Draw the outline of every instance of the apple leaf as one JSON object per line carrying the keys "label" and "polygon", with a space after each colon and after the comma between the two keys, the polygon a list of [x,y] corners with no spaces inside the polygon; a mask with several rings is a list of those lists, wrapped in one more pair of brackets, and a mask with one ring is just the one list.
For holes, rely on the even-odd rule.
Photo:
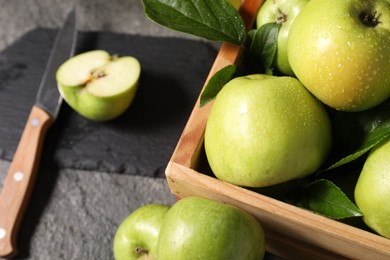
{"label": "apple leaf", "polygon": [[200,100],[200,107],[202,107],[214,99],[219,92],[224,86],[224,85],[232,79],[237,76],[238,67],[235,65],[228,65],[217,72],[211,77],[201,95]]}
{"label": "apple leaf", "polygon": [[244,43],[247,34],[243,20],[237,10],[226,0],[215,0],[211,1],[207,0],[142,0],[146,16],[155,22],[170,29],[202,37],[210,40],[217,41],[228,42],[239,46]]}
{"label": "apple leaf", "polygon": [[276,23],[267,23],[260,27],[261,28],[251,30],[248,34],[250,39],[248,44],[249,55],[252,60],[261,67],[263,73],[271,75],[273,74],[273,63],[277,49],[278,42],[278,36],[281,25]]}
{"label": "apple leaf", "polygon": [[330,165],[324,170],[330,170],[351,162],[357,159],[369,151],[384,140],[390,137],[390,100],[389,100],[373,108],[365,111],[352,113],[348,112],[341,112],[334,117],[332,121],[334,132],[334,145],[330,161]]}
{"label": "apple leaf", "polygon": [[286,196],[287,202],[296,206],[307,209],[332,219],[343,219],[353,217],[360,217],[362,214],[356,205],[344,194],[340,188],[330,181],[325,179],[319,179],[307,185],[290,192]]}

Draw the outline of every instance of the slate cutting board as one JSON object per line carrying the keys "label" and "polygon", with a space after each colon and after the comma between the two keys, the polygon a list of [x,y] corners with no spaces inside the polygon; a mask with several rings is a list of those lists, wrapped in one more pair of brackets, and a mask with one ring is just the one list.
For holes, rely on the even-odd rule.
{"label": "slate cutting board", "polygon": [[[210,44],[200,41],[172,38],[160,38],[102,32],[79,32],[76,54],[94,49],[103,49],[112,54],[135,56],[140,62],[142,67],[139,88],[133,103],[122,116],[109,122],[97,123],[81,117],[64,102],[57,121],[49,130],[44,146],[41,165],[55,165],[55,167],[119,173],[155,177],[164,177],[164,171],[202,87],[217,53],[216,48]],[[15,151],[31,108],[34,102],[37,91],[57,30],[38,28],[26,34],[11,46],[0,53],[0,159],[11,160]]]}

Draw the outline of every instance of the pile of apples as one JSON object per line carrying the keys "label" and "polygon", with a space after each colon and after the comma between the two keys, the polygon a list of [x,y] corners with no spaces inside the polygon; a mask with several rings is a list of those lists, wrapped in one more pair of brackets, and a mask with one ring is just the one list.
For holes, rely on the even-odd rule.
{"label": "pile of apples", "polygon": [[116,233],[113,246],[115,260],[156,259],[162,260],[183,259],[211,259],[232,260],[243,259],[254,260],[263,259],[265,252],[265,241],[263,228],[256,219],[245,211],[236,207],[200,197],[188,197],[180,200],[171,207],[159,204],[150,204],[140,207],[127,217],[120,225]]}
{"label": "pile of apples", "polygon": [[[323,165],[332,149],[332,127],[328,109],[350,113],[367,110],[379,105],[390,98],[390,2],[386,0],[266,0],[259,11],[256,22],[258,27],[268,23],[277,22],[281,24],[277,41],[277,49],[273,64],[277,72],[276,76],[256,74],[237,77],[229,81],[217,95],[211,109],[205,130],[204,143],[207,159],[213,172],[218,179],[245,187],[266,187],[311,175]],[[135,247],[134,240],[139,244],[142,231],[148,230],[155,235],[146,234],[149,240],[148,256],[164,259],[206,259],[211,255],[216,259],[248,259],[242,254],[237,257],[221,248],[230,248],[228,241],[224,239],[237,232],[234,240],[237,249],[251,242],[237,238],[240,230],[224,233],[233,227],[219,226],[221,234],[214,236],[220,246],[207,247],[211,244],[208,226],[231,223],[230,214],[225,209],[217,215],[208,215],[209,209],[199,207],[195,199],[185,206],[180,200],[170,209],[163,207],[161,213],[154,215],[154,228],[140,212],[149,210],[144,207],[130,215],[119,228],[114,244],[117,259],[134,259],[121,256],[137,256],[145,249]],[[355,200],[364,217],[366,224],[381,235],[390,238],[390,208],[388,204],[390,197],[390,140],[372,150],[367,158],[355,188]],[[264,244],[263,238],[255,242],[262,252]],[[217,207],[218,202],[202,201],[204,205],[217,202],[210,208]],[[175,208],[183,208],[180,214],[173,213]],[[250,259],[262,258],[262,253]]]}
{"label": "pile of apples", "polygon": [[[273,62],[277,75],[255,74],[237,77],[229,81],[217,95],[211,109],[204,134],[204,146],[209,165],[217,178],[236,185],[247,187],[266,187],[305,177],[315,173],[326,161],[332,149],[333,135],[328,109],[350,113],[372,109],[390,98],[390,0],[266,0],[257,15],[257,26],[276,22],[281,24],[277,41],[277,51]],[[257,259],[264,257],[264,233],[259,223],[245,211],[218,202],[193,197],[180,200],[171,207],[160,205],[147,205],[133,212],[118,228],[114,243],[115,259]],[[59,69],[57,76],[60,91],[66,101],[81,114],[93,120],[103,121],[117,117],[128,107],[135,93],[140,72],[140,63],[131,57],[113,59],[105,51],[95,51],[73,58]],[[390,238],[390,147],[390,140],[386,140],[370,152],[364,164],[355,188],[355,202],[363,214],[364,222],[380,235]],[[84,66],[86,70],[77,71]]]}
{"label": "pile of apples", "polygon": [[[332,128],[327,109],[349,113],[368,110],[377,106],[390,98],[390,1],[386,0],[366,1],[360,0],[267,0],[258,12],[257,26],[276,21],[281,23],[274,62],[275,68],[280,74],[276,76],[248,75],[235,78],[228,82],[218,94],[211,109],[205,132],[204,143],[208,161],[213,172],[217,178],[240,186],[253,187],[264,187],[304,177],[314,173],[323,165],[332,148]],[[365,223],[382,236],[390,238],[390,208],[387,203],[390,199],[390,139],[371,151],[367,158],[355,188],[355,201],[364,216]]]}

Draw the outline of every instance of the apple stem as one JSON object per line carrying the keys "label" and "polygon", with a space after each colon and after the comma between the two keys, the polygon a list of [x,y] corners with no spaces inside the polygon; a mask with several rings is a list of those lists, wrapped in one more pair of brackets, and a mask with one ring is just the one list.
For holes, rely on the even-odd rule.
{"label": "apple stem", "polygon": [[117,54],[112,54],[114,55],[110,55],[112,56],[110,57],[112,61],[119,59],[119,55]]}
{"label": "apple stem", "polygon": [[368,27],[376,27],[379,23],[379,18],[377,14],[377,11],[373,11],[375,12],[363,12],[360,14],[360,18],[364,25],[366,25]]}
{"label": "apple stem", "polygon": [[276,19],[276,23],[278,24],[282,24],[286,22],[288,17],[288,14],[284,12],[279,9],[278,10],[278,15]]}

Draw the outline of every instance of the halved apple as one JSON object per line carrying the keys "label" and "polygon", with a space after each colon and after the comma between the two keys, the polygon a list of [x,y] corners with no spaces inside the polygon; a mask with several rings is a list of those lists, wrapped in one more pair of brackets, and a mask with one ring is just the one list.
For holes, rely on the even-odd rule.
{"label": "halved apple", "polygon": [[122,114],[131,104],[135,96],[141,71],[141,66],[139,62],[136,58],[128,56],[120,57],[112,56],[107,52],[103,50],[95,50],[79,54],[71,58],[61,65],[57,71],[56,76],[58,87],[62,97],[73,109],[86,118],[96,121],[105,121],[113,119]]}

